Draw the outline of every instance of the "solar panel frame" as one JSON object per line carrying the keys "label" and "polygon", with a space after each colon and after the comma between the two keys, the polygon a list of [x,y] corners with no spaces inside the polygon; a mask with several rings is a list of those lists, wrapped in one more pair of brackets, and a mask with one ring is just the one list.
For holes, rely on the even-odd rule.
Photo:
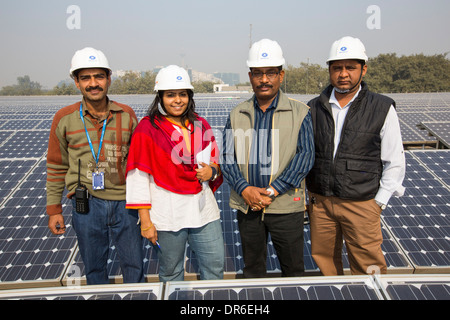
{"label": "solar panel frame", "polygon": [[[215,299],[219,297],[224,300],[228,299],[233,300],[343,300],[356,298],[351,294],[352,288],[357,288],[356,292],[367,291],[362,299],[375,300],[383,300],[383,297],[377,288],[371,276],[364,275],[362,276],[312,277],[272,278],[252,279],[188,281],[178,282],[167,282],[165,287],[164,300],[204,300]],[[291,290],[283,294],[283,288],[286,291]],[[292,288],[296,289],[292,293]]]}
{"label": "solar panel frame", "polygon": [[377,283],[385,296],[389,300],[450,300],[450,275],[430,274],[424,274],[422,275],[416,275],[412,276],[406,275],[378,275]]}
{"label": "solar panel frame", "polygon": [[27,289],[5,290],[0,291],[0,300],[161,300],[163,291],[163,283],[147,283],[143,284],[126,284],[104,285],[77,286],[67,287],[55,287],[32,289]]}

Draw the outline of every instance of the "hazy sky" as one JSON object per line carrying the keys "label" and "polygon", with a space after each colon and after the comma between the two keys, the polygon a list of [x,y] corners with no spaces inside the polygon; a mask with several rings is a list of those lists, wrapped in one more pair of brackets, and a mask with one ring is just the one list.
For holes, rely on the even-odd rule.
{"label": "hazy sky", "polygon": [[[134,0],[122,1],[100,0],[0,0],[0,87],[15,84],[17,77],[27,75],[47,88],[51,88],[62,80],[68,79],[71,58],[76,50],[89,46],[102,50],[107,56],[112,70],[151,70],[156,66],[185,63],[185,66],[204,72],[240,72],[242,82],[248,81],[246,63],[251,35],[253,41],[267,38],[278,41],[282,48],[288,64],[296,66],[306,61],[324,66],[332,42],[345,35],[350,35],[360,38],[365,45],[369,57],[374,57],[381,53],[395,53],[399,56],[423,53],[427,55],[450,53],[450,1],[446,0],[317,0],[313,1],[291,0],[157,0]],[[67,10],[72,5],[78,6],[79,14],[75,11]],[[379,9],[366,11],[374,4]]]}

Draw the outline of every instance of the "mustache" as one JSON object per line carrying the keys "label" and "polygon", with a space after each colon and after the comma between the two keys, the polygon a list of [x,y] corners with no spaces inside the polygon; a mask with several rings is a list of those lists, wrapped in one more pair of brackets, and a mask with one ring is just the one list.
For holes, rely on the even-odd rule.
{"label": "mustache", "polygon": [[273,88],[273,86],[269,84],[262,84],[258,86],[257,85],[257,89],[264,88],[265,87],[269,88]]}
{"label": "mustache", "polygon": [[95,87],[88,87],[87,86],[86,91],[89,92],[93,90],[96,90],[103,91],[103,88],[99,87],[101,86],[97,86]]}

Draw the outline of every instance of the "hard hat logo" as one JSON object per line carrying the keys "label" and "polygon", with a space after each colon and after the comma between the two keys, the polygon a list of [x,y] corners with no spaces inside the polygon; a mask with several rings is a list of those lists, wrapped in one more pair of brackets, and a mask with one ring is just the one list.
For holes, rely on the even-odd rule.
{"label": "hard hat logo", "polygon": [[179,81],[181,81],[183,79],[182,76],[178,76],[177,79]]}
{"label": "hard hat logo", "polygon": [[268,53],[262,53],[262,58],[267,58],[268,57]]}
{"label": "hard hat logo", "polygon": [[342,47],[340,48],[340,52],[345,52],[347,49],[347,47],[343,46],[345,47]]}
{"label": "hard hat logo", "polygon": [[94,56],[90,56],[89,58],[90,60],[94,60],[97,58]]}

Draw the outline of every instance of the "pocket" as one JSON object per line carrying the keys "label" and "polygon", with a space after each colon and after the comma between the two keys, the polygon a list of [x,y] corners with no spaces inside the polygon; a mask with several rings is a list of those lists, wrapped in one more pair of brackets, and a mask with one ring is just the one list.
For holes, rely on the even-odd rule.
{"label": "pocket", "polygon": [[375,196],[372,194],[378,189],[379,183],[381,176],[381,164],[379,164],[375,161],[347,160],[346,162],[345,183],[345,188],[347,192],[341,196],[351,196],[358,195],[358,197],[362,199]]}
{"label": "pocket", "polygon": [[377,165],[377,162],[373,161],[353,160],[347,160],[346,163],[346,169],[349,171],[356,171],[362,173],[362,174],[367,173],[378,173],[378,169],[379,165]]}
{"label": "pocket", "polygon": [[372,212],[378,216],[381,216],[382,210],[380,206],[376,203],[375,199],[368,200],[369,204],[370,202],[370,207],[373,208],[373,212],[371,209]]}

